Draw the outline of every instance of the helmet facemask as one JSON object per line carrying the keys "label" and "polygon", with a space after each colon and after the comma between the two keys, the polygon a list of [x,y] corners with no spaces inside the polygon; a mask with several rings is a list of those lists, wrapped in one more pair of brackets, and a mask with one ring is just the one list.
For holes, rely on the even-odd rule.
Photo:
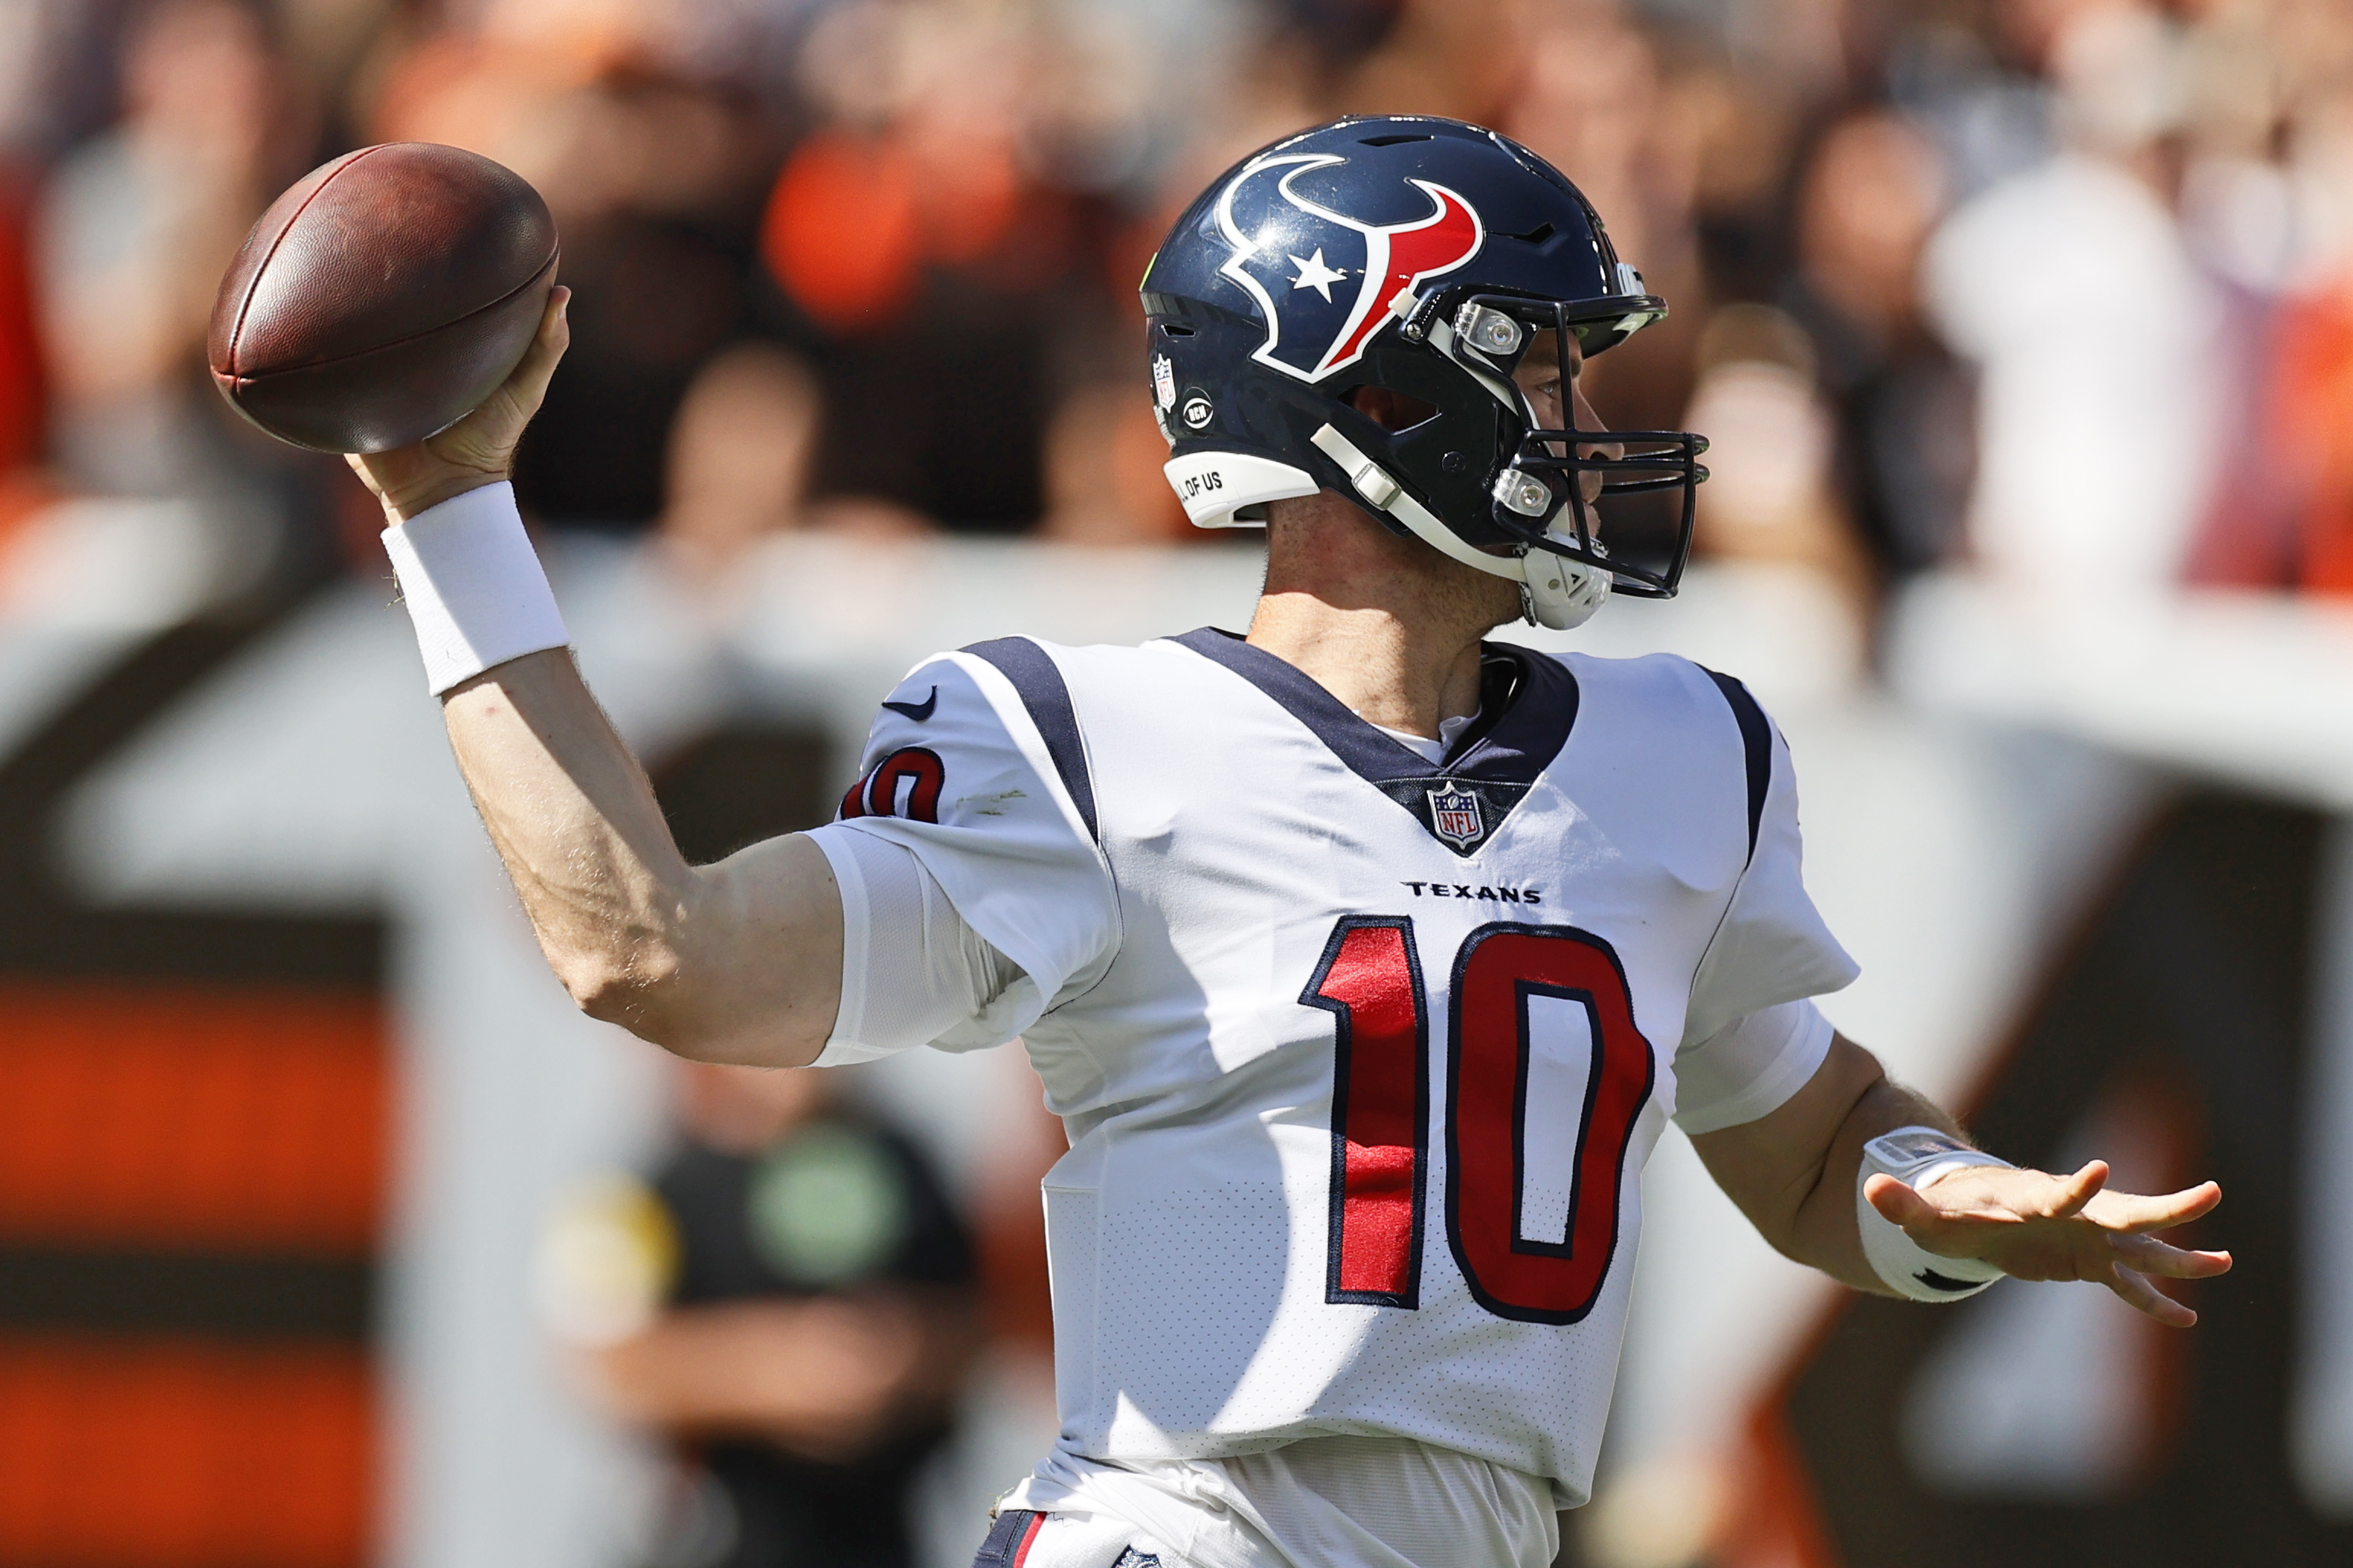
{"label": "helmet facemask", "polygon": [[[1592,302],[1532,300],[1510,295],[1475,293],[1449,300],[1402,329],[1476,377],[1509,413],[1501,462],[1488,487],[1484,521],[1527,550],[1547,552],[1609,574],[1613,592],[1635,597],[1665,598],[1675,594],[1689,552],[1695,514],[1695,490],[1708,472],[1697,460],[1709,443],[1694,432],[1579,429],[1575,389],[1579,360],[1620,342],[1655,317],[1615,312],[1599,321],[1587,314]],[[1562,424],[1546,428],[1515,375],[1549,331],[1559,376]],[[1459,528],[1472,520],[1449,518]]]}

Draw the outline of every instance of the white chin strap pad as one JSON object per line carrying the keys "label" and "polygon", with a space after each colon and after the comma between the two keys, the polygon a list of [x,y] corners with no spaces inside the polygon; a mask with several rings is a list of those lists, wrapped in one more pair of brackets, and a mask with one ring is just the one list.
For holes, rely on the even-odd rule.
{"label": "white chin strap pad", "polygon": [[1524,598],[1527,619],[1548,629],[1571,629],[1585,623],[1601,606],[1611,592],[1611,576],[1588,563],[1533,548],[1525,557]]}
{"label": "white chin strap pad", "polygon": [[1419,538],[1449,557],[1485,574],[1514,581],[1522,584],[1524,611],[1529,621],[1550,629],[1570,629],[1588,620],[1610,594],[1611,579],[1608,572],[1547,551],[1532,549],[1522,555],[1493,555],[1470,546],[1410,495],[1385,468],[1327,424],[1316,431],[1311,441],[1345,472],[1364,501],[1396,519]]}

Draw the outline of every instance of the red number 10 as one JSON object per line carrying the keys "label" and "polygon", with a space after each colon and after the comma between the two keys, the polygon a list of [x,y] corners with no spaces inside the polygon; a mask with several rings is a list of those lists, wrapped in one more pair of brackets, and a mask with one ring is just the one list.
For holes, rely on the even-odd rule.
{"label": "red number 10", "polygon": [[[1448,1050],[1446,1225],[1449,1245],[1476,1300],[1499,1317],[1562,1324],[1582,1320],[1598,1298],[1618,1245],[1620,1188],[1631,1136],[1654,1084],[1652,1051],[1635,1026],[1628,986],[1615,952],[1603,939],[1572,928],[1496,923],[1473,931],[1454,956]],[[1356,916],[1339,921],[1301,1001],[1335,1015],[1335,1045],[1326,1300],[1407,1308],[1418,1307],[1430,1117],[1428,1008],[1410,918]],[[1575,1126],[1529,1127],[1530,1002],[1541,996],[1581,1008],[1591,1028],[1582,1113]],[[1530,1238],[1524,1222],[1531,1137],[1574,1142],[1560,1237]]]}

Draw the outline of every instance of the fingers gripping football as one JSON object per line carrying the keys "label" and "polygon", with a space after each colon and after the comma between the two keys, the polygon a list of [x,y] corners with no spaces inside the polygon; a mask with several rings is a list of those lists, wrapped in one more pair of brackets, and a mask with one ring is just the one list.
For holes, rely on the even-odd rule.
{"label": "fingers gripping football", "polygon": [[347,463],[384,504],[389,521],[407,518],[468,489],[508,478],[522,432],[537,411],[570,339],[566,313],[571,290],[559,286],[552,291],[533,342],[506,381],[466,417],[420,442],[380,453],[346,455]]}
{"label": "fingers gripping football", "polygon": [[1981,1258],[2024,1280],[2087,1280],[2104,1285],[2131,1306],[2170,1326],[2189,1327],[2197,1313],[2155,1289],[2148,1278],[2200,1279],[2221,1275],[2232,1263],[2228,1252],[2184,1249],[2162,1242],[2150,1234],[2187,1223],[2211,1212],[2220,1202],[2220,1188],[2211,1181],[2171,1194],[2144,1195],[2106,1191],[2109,1167],[2095,1160],[2069,1175],[1993,1166],[1966,1166],[1934,1176],[1917,1191],[1887,1175],[1873,1175],[1864,1186],[1865,1200],[1925,1249],[1947,1257]]}

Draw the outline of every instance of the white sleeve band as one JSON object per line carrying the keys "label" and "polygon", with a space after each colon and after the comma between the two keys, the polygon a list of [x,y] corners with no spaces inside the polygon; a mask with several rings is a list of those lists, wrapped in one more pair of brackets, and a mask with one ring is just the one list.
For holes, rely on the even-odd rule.
{"label": "white sleeve band", "polygon": [[412,619],[432,693],[438,695],[493,667],[533,652],[568,646],[570,640],[546,576],[522,522],[510,483],[475,488],[385,531],[382,536]]}
{"label": "white sleeve band", "polygon": [[1898,1293],[1915,1300],[1942,1302],[1958,1300],[1979,1292],[2003,1275],[1999,1267],[1980,1259],[1950,1258],[1922,1249],[1901,1226],[1885,1218],[1862,1194],[1870,1175],[1883,1173],[1915,1188],[1948,1170],[1970,1166],[2010,1167],[2009,1163],[1969,1147],[1937,1129],[1915,1125],[1896,1130],[1865,1143],[1856,1182],[1856,1202],[1862,1246],[1876,1275]]}
{"label": "white sleeve band", "polygon": [[970,928],[955,910],[939,883],[905,847],[871,834],[828,830],[810,835],[827,856],[839,889],[844,918],[841,994],[835,1026],[815,1066],[850,1065],[932,1043],[952,1050],[1001,1044],[1038,1014],[1034,986],[1021,970]]}

